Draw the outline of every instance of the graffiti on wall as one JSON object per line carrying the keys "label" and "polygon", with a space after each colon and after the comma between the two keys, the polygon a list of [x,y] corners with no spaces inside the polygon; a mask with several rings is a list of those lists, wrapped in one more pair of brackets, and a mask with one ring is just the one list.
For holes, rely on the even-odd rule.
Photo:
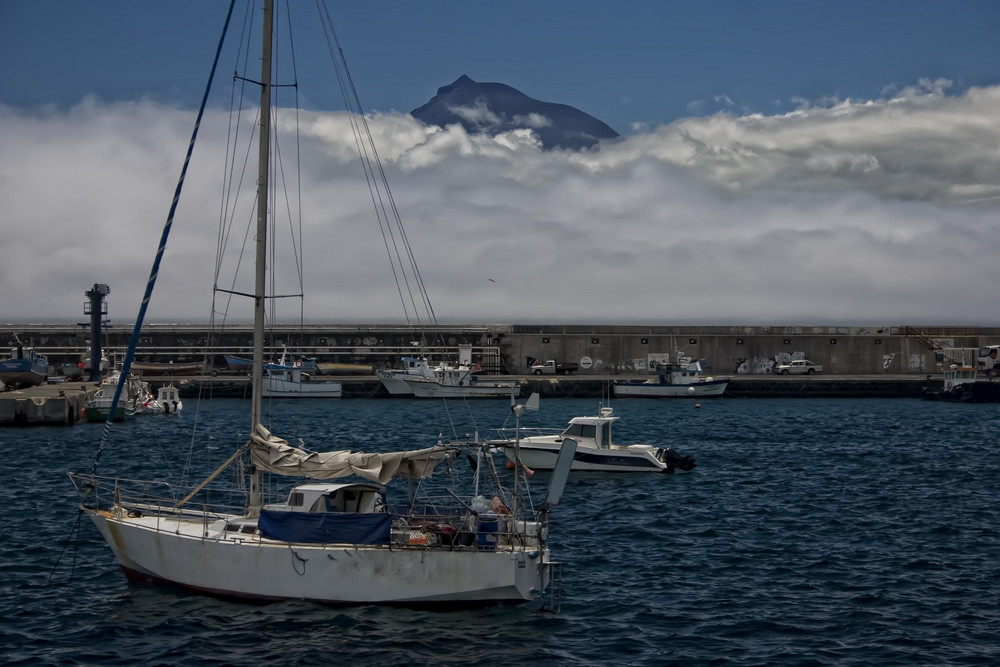
{"label": "graffiti on wall", "polygon": [[924,359],[924,354],[911,354],[909,358],[909,363],[908,368],[909,372],[925,372]]}
{"label": "graffiti on wall", "polygon": [[774,358],[762,357],[755,357],[751,358],[742,358],[737,361],[735,372],[737,374],[746,374],[751,375],[768,374],[773,373],[776,362]]}
{"label": "graffiti on wall", "polygon": [[883,355],[883,368],[887,371],[890,367],[892,362],[895,357],[894,353],[891,354]]}

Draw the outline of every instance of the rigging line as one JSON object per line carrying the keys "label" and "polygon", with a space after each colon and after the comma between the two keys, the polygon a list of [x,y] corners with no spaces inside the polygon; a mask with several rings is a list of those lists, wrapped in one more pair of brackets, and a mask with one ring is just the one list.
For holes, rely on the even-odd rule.
{"label": "rigging line", "polygon": [[119,379],[95,457],[91,475],[96,475],[97,468],[113,422],[114,414],[133,360],[140,336],[142,326],[158,273],[160,264],[167,242],[195,143],[225,39],[232,13],[235,0],[231,0],[225,23],[222,30],[211,69],[182,168],[150,273],[140,308],[122,367],[120,371],[121,375]]}
{"label": "rigging line", "polygon": [[[237,122],[234,129],[234,116],[238,122],[242,116],[242,105],[246,88],[246,81],[237,75],[242,57],[242,69],[247,70],[250,54],[250,34],[256,12],[250,11],[251,2],[244,13],[243,26],[237,51],[232,84],[230,88],[229,121],[227,130],[226,159],[224,163],[219,216],[219,229],[217,241],[215,274],[212,285],[218,285],[227,240],[232,230],[232,220],[226,220],[231,210],[235,219],[235,202],[230,208],[230,203],[233,197],[233,180],[235,172],[236,148],[239,144],[239,135],[241,127]],[[224,322],[229,312],[233,298],[227,298],[223,317]],[[244,155],[244,170],[240,173],[245,174],[248,157]],[[215,302],[215,294],[213,294],[213,315],[216,311]],[[235,84],[240,80],[240,86]],[[238,112],[233,113],[234,107]]]}
{"label": "rigging line", "polygon": [[[420,323],[420,314],[400,252],[382,193],[383,187],[391,203],[391,193],[386,176],[381,166],[371,133],[364,116],[359,97],[353,85],[344,55],[331,20],[328,9],[317,1],[317,5],[324,20],[324,32],[335,68],[338,74],[338,83],[349,112],[348,116],[353,130],[356,144],[379,221],[380,228],[406,318],[409,323],[409,310],[406,305],[403,285],[413,307],[415,320]],[[401,227],[401,221],[393,204],[397,227]],[[378,164],[381,181],[376,178],[376,170],[372,163]],[[362,134],[367,134],[368,141],[367,146],[362,140]],[[409,256],[412,264],[412,251],[407,251]],[[400,238],[406,243],[405,234]],[[365,132],[360,131],[363,123]],[[393,260],[393,249],[396,255]]]}
{"label": "rigging line", "polygon": [[[285,23],[288,28],[288,48],[291,65],[293,83],[285,86],[293,88],[293,107],[295,118],[295,152],[296,166],[295,173],[297,197],[296,202],[296,209],[297,215],[292,215],[290,204],[293,200],[286,194],[286,205],[289,221],[290,233],[293,240],[293,251],[296,256],[296,264],[298,271],[299,290],[304,294],[304,251],[302,231],[302,195],[301,141],[299,94],[297,64],[295,53],[294,35],[291,26],[292,20],[291,13],[292,3],[287,3],[285,14],[286,18]],[[282,181],[287,191],[287,179],[283,177]]]}
{"label": "rigging line", "polygon": [[75,570],[75,566],[79,536],[79,527],[84,510],[80,509],[75,522],[69,534],[66,539],[60,552],[46,581],[46,586],[50,583],[55,572],[59,565],[63,555],[75,534],[77,538],[74,542],[73,561],[69,581],[72,581]]}

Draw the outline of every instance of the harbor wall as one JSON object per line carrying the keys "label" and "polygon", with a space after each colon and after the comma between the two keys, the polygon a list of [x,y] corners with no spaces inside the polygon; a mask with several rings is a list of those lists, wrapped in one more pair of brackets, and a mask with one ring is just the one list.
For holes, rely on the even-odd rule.
{"label": "harbor wall", "polygon": [[[326,362],[370,365],[373,369],[397,366],[401,356],[418,354],[436,360],[465,358],[480,365],[484,374],[525,374],[529,359],[551,359],[579,364],[578,375],[640,376],[650,374],[658,361],[674,360],[680,355],[702,360],[707,372],[735,376],[769,375],[777,364],[796,358],[806,358],[823,366],[826,375],[931,374],[960,359],[984,369],[996,362],[982,353],[987,346],[1000,344],[1000,327],[898,326],[696,326],[594,325],[444,325],[431,328],[402,325],[353,325],[315,324],[281,327],[271,335],[265,351],[276,360],[285,349]],[[223,354],[248,355],[252,349],[250,324],[212,332],[206,324],[149,324],[143,330],[135,360],[154,362],[183,362],[207,360],[210,369],[227,372]],[[63,363],[76,364],[89,343],[89,328],[78,324],[0,324],[0,340],[13,341],[13,333],[46,356],[56,374]],[[102,334],[102,347],[111,363],[120,362],[132,333],[131,325],[107,325]]]}

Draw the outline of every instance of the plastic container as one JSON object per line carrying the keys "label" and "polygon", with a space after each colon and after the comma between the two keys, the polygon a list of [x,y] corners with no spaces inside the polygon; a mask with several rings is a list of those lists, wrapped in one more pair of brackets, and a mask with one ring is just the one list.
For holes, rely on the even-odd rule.
{"label": "plastic container", "polygon": [[477,536],[477,545],[479,550],[488,551],[493,551],[496,549],[498,536],[499,524],[498,518],[494,515],[480,515]]}

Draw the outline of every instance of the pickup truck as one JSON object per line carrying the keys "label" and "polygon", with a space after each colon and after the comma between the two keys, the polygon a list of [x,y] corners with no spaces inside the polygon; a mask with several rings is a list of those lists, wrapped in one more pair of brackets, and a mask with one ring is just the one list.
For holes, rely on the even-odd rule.
{"label": "pickup truck", "polygon": [[822,372],[823,369],[821,365],[815,364],[808,360],[801,359],[793,360],[786,364],[779,364],[774,371],[778,374],[807,374],[811,375],[818,372]]}
{"label": "pickup truck", "polygon": [[530,372],[536,375],[547,374],[561,374],[568,375],[578,369],[578,364],[574,363],[558,363],[554,360],[547,360],[543,362],[539,360],[530,367]]}

